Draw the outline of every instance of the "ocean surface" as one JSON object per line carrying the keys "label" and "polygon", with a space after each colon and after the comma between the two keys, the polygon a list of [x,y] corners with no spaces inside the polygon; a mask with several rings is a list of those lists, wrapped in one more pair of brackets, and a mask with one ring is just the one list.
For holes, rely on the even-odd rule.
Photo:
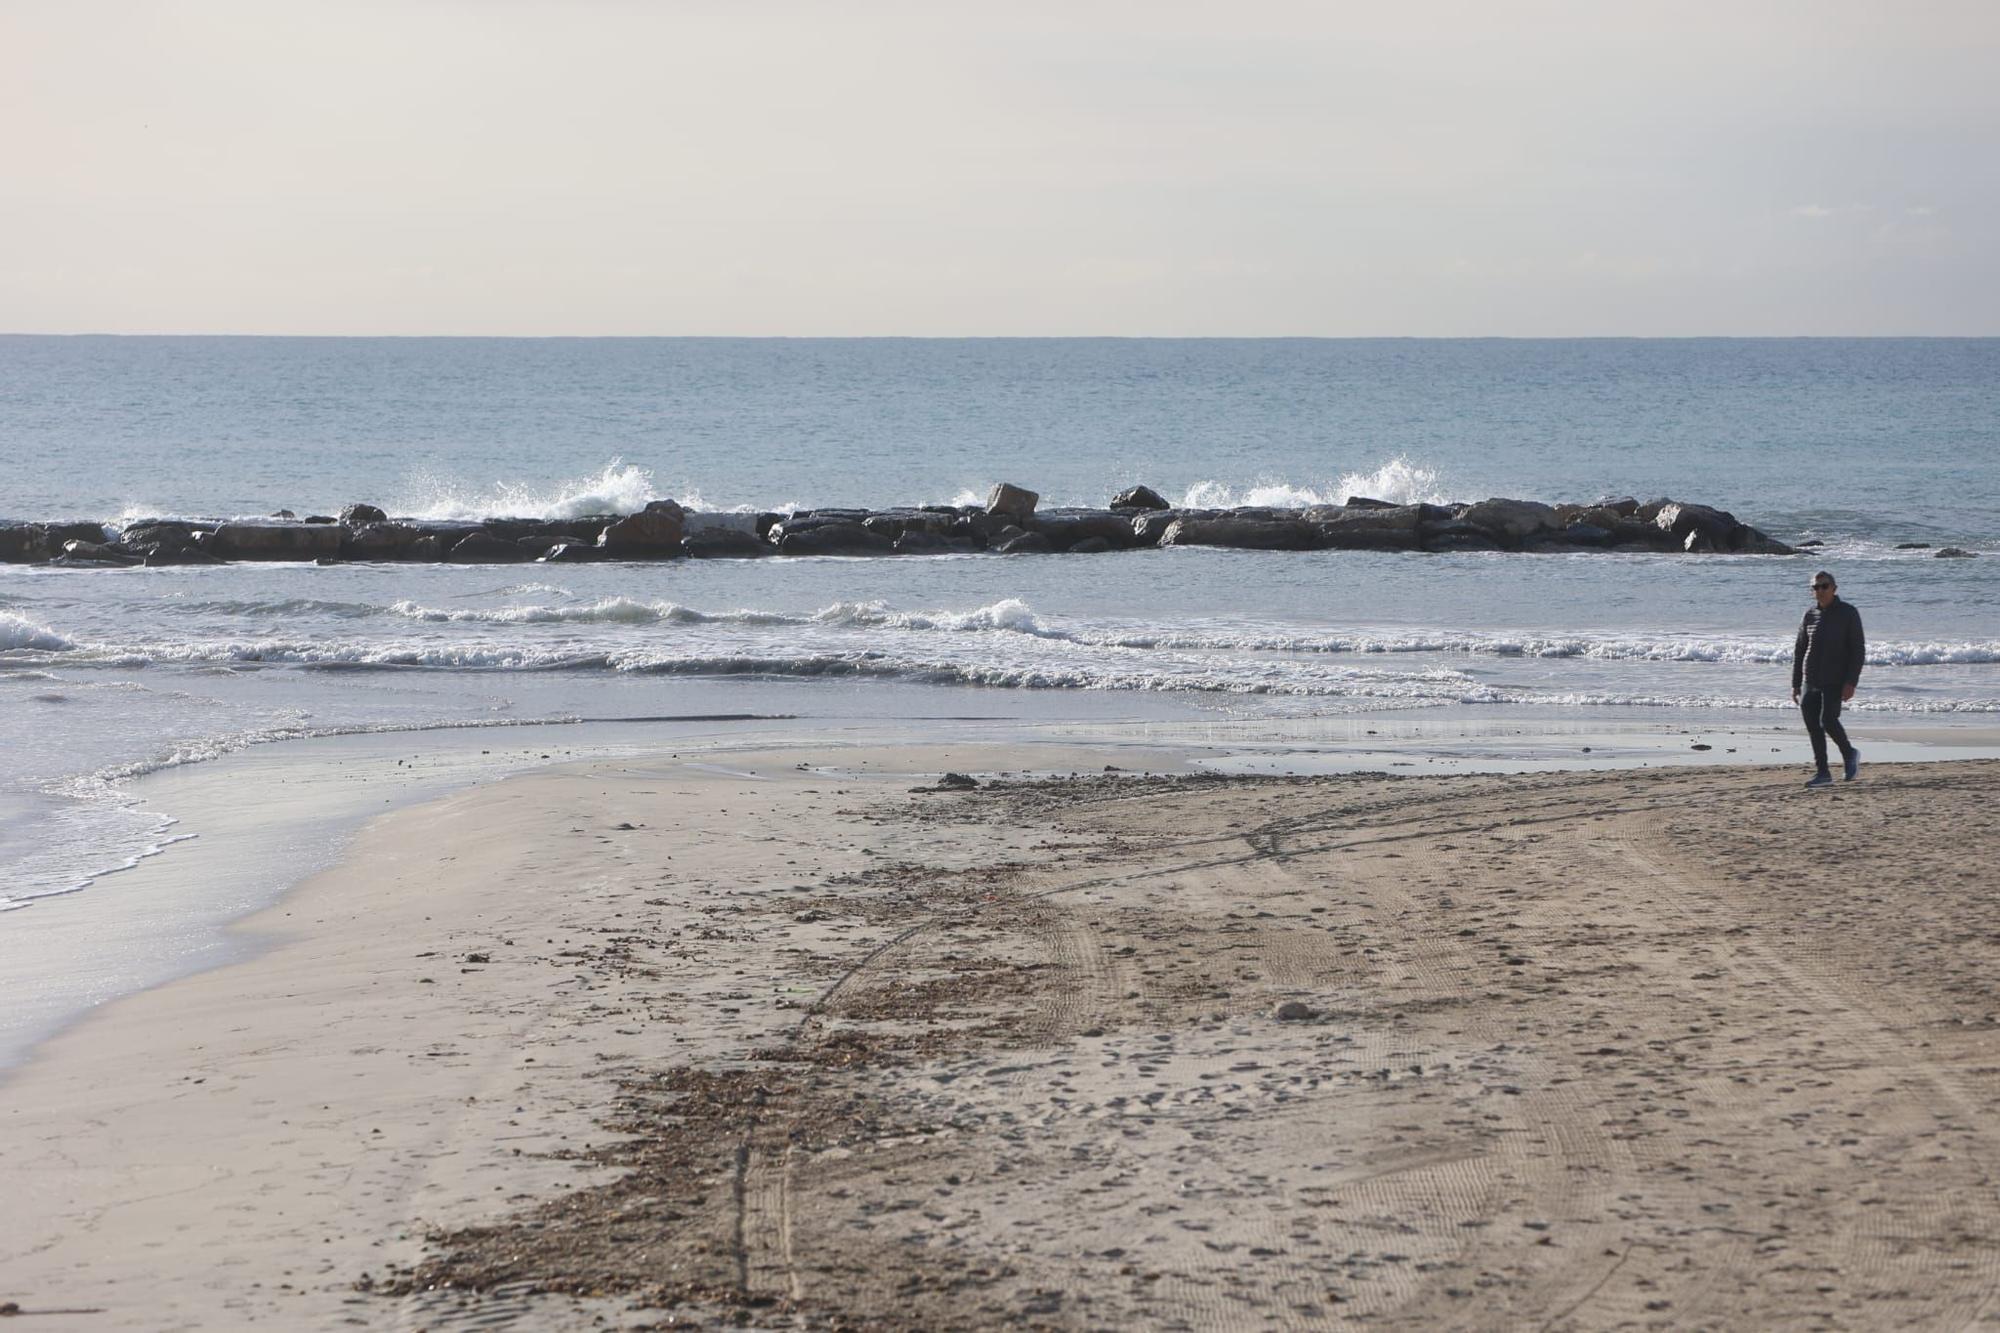
{"label": "ocean surface", "polygon": [[[110,886],[106,873],[174,849],[175,812],[134,794],[138,775],[302,736],[730,712],[795,715],[809,723],[961,717],[1250,722],[1279,737],[1336,717],[1500,717],[1529,732],[1609,719],[1637,726],[1788,724],[1788,651],[1813,568],[1832,567],[1870,632],[1870,667],[1852,711],[1857,728],[2000,723],[2000,340],[582,340],[0,337],[0,519],[332,513],[356,500],[429,517],[629,512],[662,495],[705,510],[969,501],[1003,479],[1040,491],[1044,504],[1098,504],[1135,482],[1187,503],[1306,505],[1361,494],[1389,500],[1683,498],[1717,505],[1785,540],[1826,543],[1803,558],[1148,551],[1101,556],[763,560],[590,566],[244,565],[146,571],[0,567],[0,928]],[[1980,559],[1938,560],[1912,542],[1980,550]]]}

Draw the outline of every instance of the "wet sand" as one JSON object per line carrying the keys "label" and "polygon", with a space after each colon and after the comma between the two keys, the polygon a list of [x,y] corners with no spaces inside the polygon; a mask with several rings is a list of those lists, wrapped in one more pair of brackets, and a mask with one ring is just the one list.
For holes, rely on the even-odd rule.
{"label": "wet sand", "polygon": [[[1712,767],[1587,775],[1221,779],[1104,751],[952,746],[589,764],[496,782],[374,823],[345,863],[246,924],[259,956],[105,1007],[0,1086],[0,1296],[58,1327],[795,1327],[1294,1327],[1343,1320],[1381,1327],[1965,1327],[1989,1313],[2000,1284],[2000,967],[2000,762],[1872,765],[1855,786],[1807,794],[1791,770]],[[947,768],[981,773],[977,790],[909,792]],[[1050,783],[985,780],[1030,765],[1083,775]]]}

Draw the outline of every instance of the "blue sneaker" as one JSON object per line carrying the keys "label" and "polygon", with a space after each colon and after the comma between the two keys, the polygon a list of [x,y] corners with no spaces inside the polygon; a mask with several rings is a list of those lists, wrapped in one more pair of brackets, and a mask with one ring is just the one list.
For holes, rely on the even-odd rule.
{"label": "blue sneaker", "polygon": [[1853,781],[1858,774],[1859,762],[1858,749],[1851,749],[1844,758],[1844,781]]}
{"label": "blue sneaker", "polygon": [[1833,780],[1829,772],[1822,770],[1806,782],[1805,786],[1810,789],[1829,787],[1833,785]]}

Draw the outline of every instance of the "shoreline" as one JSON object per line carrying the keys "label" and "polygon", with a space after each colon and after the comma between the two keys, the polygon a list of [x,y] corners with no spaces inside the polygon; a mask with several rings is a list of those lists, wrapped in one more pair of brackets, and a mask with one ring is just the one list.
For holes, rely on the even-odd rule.
{"label": "shoreline", "polygon": [[[0,1026],[0,1087],[36,1046],[110,1000],[150,990],[239,957],[232,929],[343,859],[352,840],[377,814],[556,764],[675,748],[754,749],[780,740],[841,746],[916,744],[918,727],[869,712],[845,717],[727,712],[345,732],[261,742],[204,761],[145,771],[124,784],[128,809],[163,825],[162,845],[70,892],[25,900],[1,921],[0,966],[11,992]],[[987,745],[1078,744],[1172,752],[1194,770],[1233,776],[1610,772],[1641,768],[1746,763],[1781,768],[1805,762],[1800,728],[1746,715],[1695,721],[1665,709],[1577,710],[1575,717],[1524,717],[1470,706],[1445,715],[1392,711],[1319,717],[1141,716],[939,714],[922,720],[922,728]],[[2000,757],[2000,724],[1983,720],[1884,719],[1851,713],[1849,723],[1869,765]]]}
{"label": "shoreline", "polygon": [[[1983,1266],[1953,1267],[1986,1226],[1972,1173],[1992,1157],[1976,1121],[2000,1095],[1982,1073],[2000,1011],[1981,975],[1979,868],[2000,845],[1991,761],[1882,765],[1855,788],[1810,795],[1769,767],[1461,777],[1148,778],[1103,767],[1189,773],[1185,750],[1074,743],[835,744],[791,737],[780,747],[676,760],[657,749],[494,780],[370,821],[337,864],[232,928],[251,956],[109,1004],[47,1043],[0,1086],[8,1195],[24,1201],[0,1251],[1,1301],[105,1310],[101,1327],[187,1327],[273,1316],[298,1324],[522,1317],[551,1328],[766,1307],[800,1319],[1216,1323],[1304,1307],[1404,1324],[1526,1317],[1716,1319],[1746,1327],[1875,1316],[1947,1324],[1995,1286]],[[1866,891],[1831,900],[1797,872],[1798,850],[1833,835],[1866,859]],[[904,789],[945,769],[1094,775],[922,796]],[[1756,1191],[1789,1200],[1782,1228],[1758,1220]],[[1827,1263],[1840,1275],[1831,1294],[1789,1277]],[[1802,826],[1797,800],[1841,818]],[[1313,1017],[1278,1023],[1286,998]]]}

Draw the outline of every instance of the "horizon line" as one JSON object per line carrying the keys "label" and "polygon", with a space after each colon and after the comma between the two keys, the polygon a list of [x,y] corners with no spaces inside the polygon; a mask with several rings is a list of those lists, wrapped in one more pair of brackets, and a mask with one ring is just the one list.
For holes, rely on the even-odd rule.
{"label": "horizon line", "polygon": [[1085,341],[1174,342],[1178,341],[1301,342],[1467,341],[1496,342],[1617,341],[1974,341],[2000,339],[2000,333],[1892,333],[1512,334],[1086,334],[1056,333],[1016,334],[797,334],[628,333],[614,334],[559,333],[366,333],[110,331],[74,331],[0,330],[0,338],[131,339],[262,339],[382,341],[893,341]]}

